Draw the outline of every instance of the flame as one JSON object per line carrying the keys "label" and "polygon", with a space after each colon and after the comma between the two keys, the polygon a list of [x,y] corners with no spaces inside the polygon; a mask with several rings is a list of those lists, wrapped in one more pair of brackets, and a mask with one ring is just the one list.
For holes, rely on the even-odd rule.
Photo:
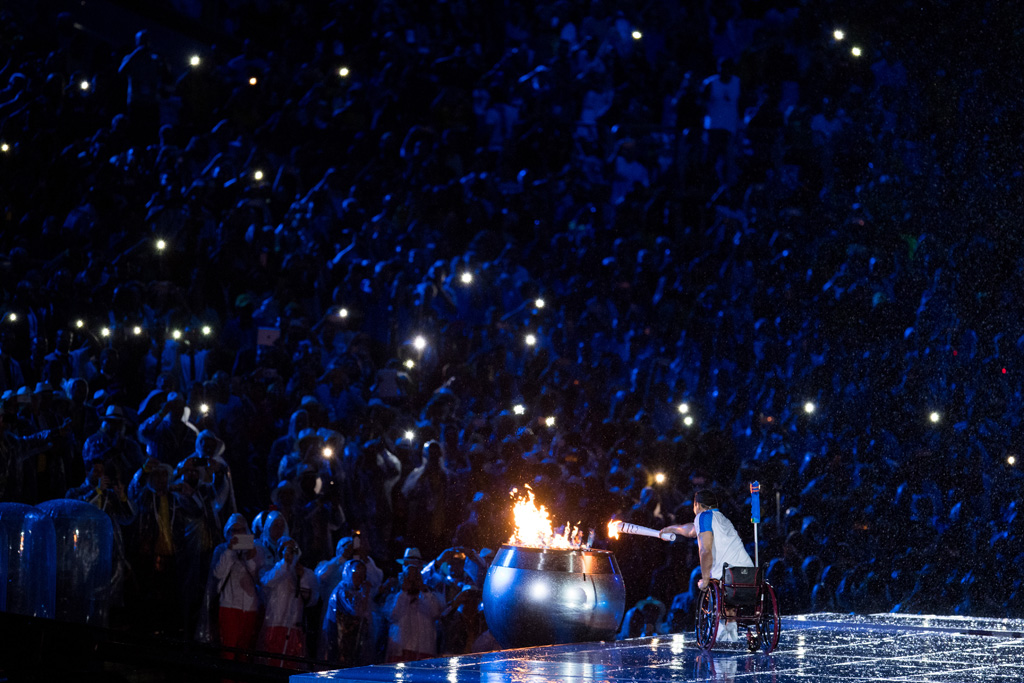
{"label": "flame", "polygon": [[543,505],[537,506],[532,489],[526,485],[526,494],[516,498],[517,488],[510,493],[515,500],[513,511],[516,527],[507,545],[546,548],[569,549],[578,549],[581,545],[581,533],[577,527],[571,527],[567,522],[561,535],[556,535],[553,530],[548,511]]}
{"label": "flame", "polygon": [[607,528],[608,530],[608,535],[610,539],[618,539],[620,535],[621,526],[622,522],[619,520],[612,520],[608,522]]}

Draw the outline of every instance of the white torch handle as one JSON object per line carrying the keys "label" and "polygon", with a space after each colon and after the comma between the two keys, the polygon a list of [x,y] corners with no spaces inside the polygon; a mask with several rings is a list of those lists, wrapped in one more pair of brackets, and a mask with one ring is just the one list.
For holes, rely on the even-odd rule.
{"label": "white torch handle", "polygon": [[676,534],[669,532],[662,533],[658,530],[643,526],[624,522],[619,522],[619,531],[626,534],[646,536],[652,537],[671,542],[676,540]]}

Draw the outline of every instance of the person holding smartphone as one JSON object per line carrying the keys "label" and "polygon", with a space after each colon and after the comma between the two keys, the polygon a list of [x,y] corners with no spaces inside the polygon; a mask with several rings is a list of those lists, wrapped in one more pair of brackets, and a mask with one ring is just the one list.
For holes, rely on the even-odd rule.
{"label": "person holding smartphone", "polygon": [[[282,536],[277,543],[281,558],[263,577],[261,582],[266,603],[266,613],[259,641],[261,649],[270,653],[301,657],[306,656],[306,640],[304,618],[304,608],[313,606],[319,599],[317,579],[314,572],[300,563],[301,553],[297,542],[288,536]],[[269,665],[290,668],[297,668],[294,661],[271,660]]]}
{"label": "person holding smartphone", "polygon": [[[244,516],[236,513],[229,518],[224,530],[226,542],[219,545],[214,551],[208,583],[208,595],[216,600],[216,615],[220,644],[225,648],[251,649],[255,648],[262,605],[259,590],[260,580],[265,570],[262,553],[258,553],[255,547],[253,536],[249,534],[248,523]],[[231,651],[225,651],[222,656],[226,659],[241,659],[245,657]],[[210,600],[211,609],[215,603]]]}

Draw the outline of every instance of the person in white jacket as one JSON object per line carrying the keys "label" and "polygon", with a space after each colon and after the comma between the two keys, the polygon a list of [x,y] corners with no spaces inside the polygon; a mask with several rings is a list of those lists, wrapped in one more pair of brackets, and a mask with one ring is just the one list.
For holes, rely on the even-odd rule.
{"label": "person in white jacket", "polygon": [[[259,640],[259,647],[266,652],[297,657],[306,657],[306,640],[304,624],[304,608],[314,605],[320,599],[315,573],[298,562],[301,553],[297,543],[290,537],[282,536],[277,546],[283,558],[261,578],[266,609],[264,621]],[[270,665],[297,669],[297,663],[271,659]]]}
{"label": "person in white jacket", "polygon": [[390,624],[387,648],[387,661],[391,663],[395,662],[414,661],[431,657],[437,655],[437,620],[445,608],[443,597],[425,587],[419,566],[408,566],[401,575],[402,590],[388,598],[384,610]]}
{"label": "person in white jacket", "polygon": [[[263,554],[256,551],[245,517],[236,513],[229,518],[224,530],[226,541],[215,549],[212,560],[208,588],[217,599],[218,607],[217,615],[220,645],[230,648],[254,649],[256,645],[261,606],[261,598],[259,593],[260,579],[266,569]],[[235,653],[226,652],[222,655],[227,659],[236,659]]]}

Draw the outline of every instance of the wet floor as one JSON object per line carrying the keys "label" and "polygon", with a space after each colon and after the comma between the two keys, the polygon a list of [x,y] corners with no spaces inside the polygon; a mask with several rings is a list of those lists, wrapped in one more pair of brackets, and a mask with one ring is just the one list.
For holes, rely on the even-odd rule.
{"label": "wet floor", "polygon": [[892,615],[852,616],[820,614],[785,618],[778,648],[772,654],[749,654],[742,644],[718,644],[710,654],[699,651],[691,633],[604,643],[590,643],[521,649],[430,660],[403,665],[377,666],[293,676],[292,683],[310,683],[317,681],[436,683],[625,683],[676,683],[703,681],[747,683],[809,683],[813,681],[939,683],[1024,682],[1024,621]]}

